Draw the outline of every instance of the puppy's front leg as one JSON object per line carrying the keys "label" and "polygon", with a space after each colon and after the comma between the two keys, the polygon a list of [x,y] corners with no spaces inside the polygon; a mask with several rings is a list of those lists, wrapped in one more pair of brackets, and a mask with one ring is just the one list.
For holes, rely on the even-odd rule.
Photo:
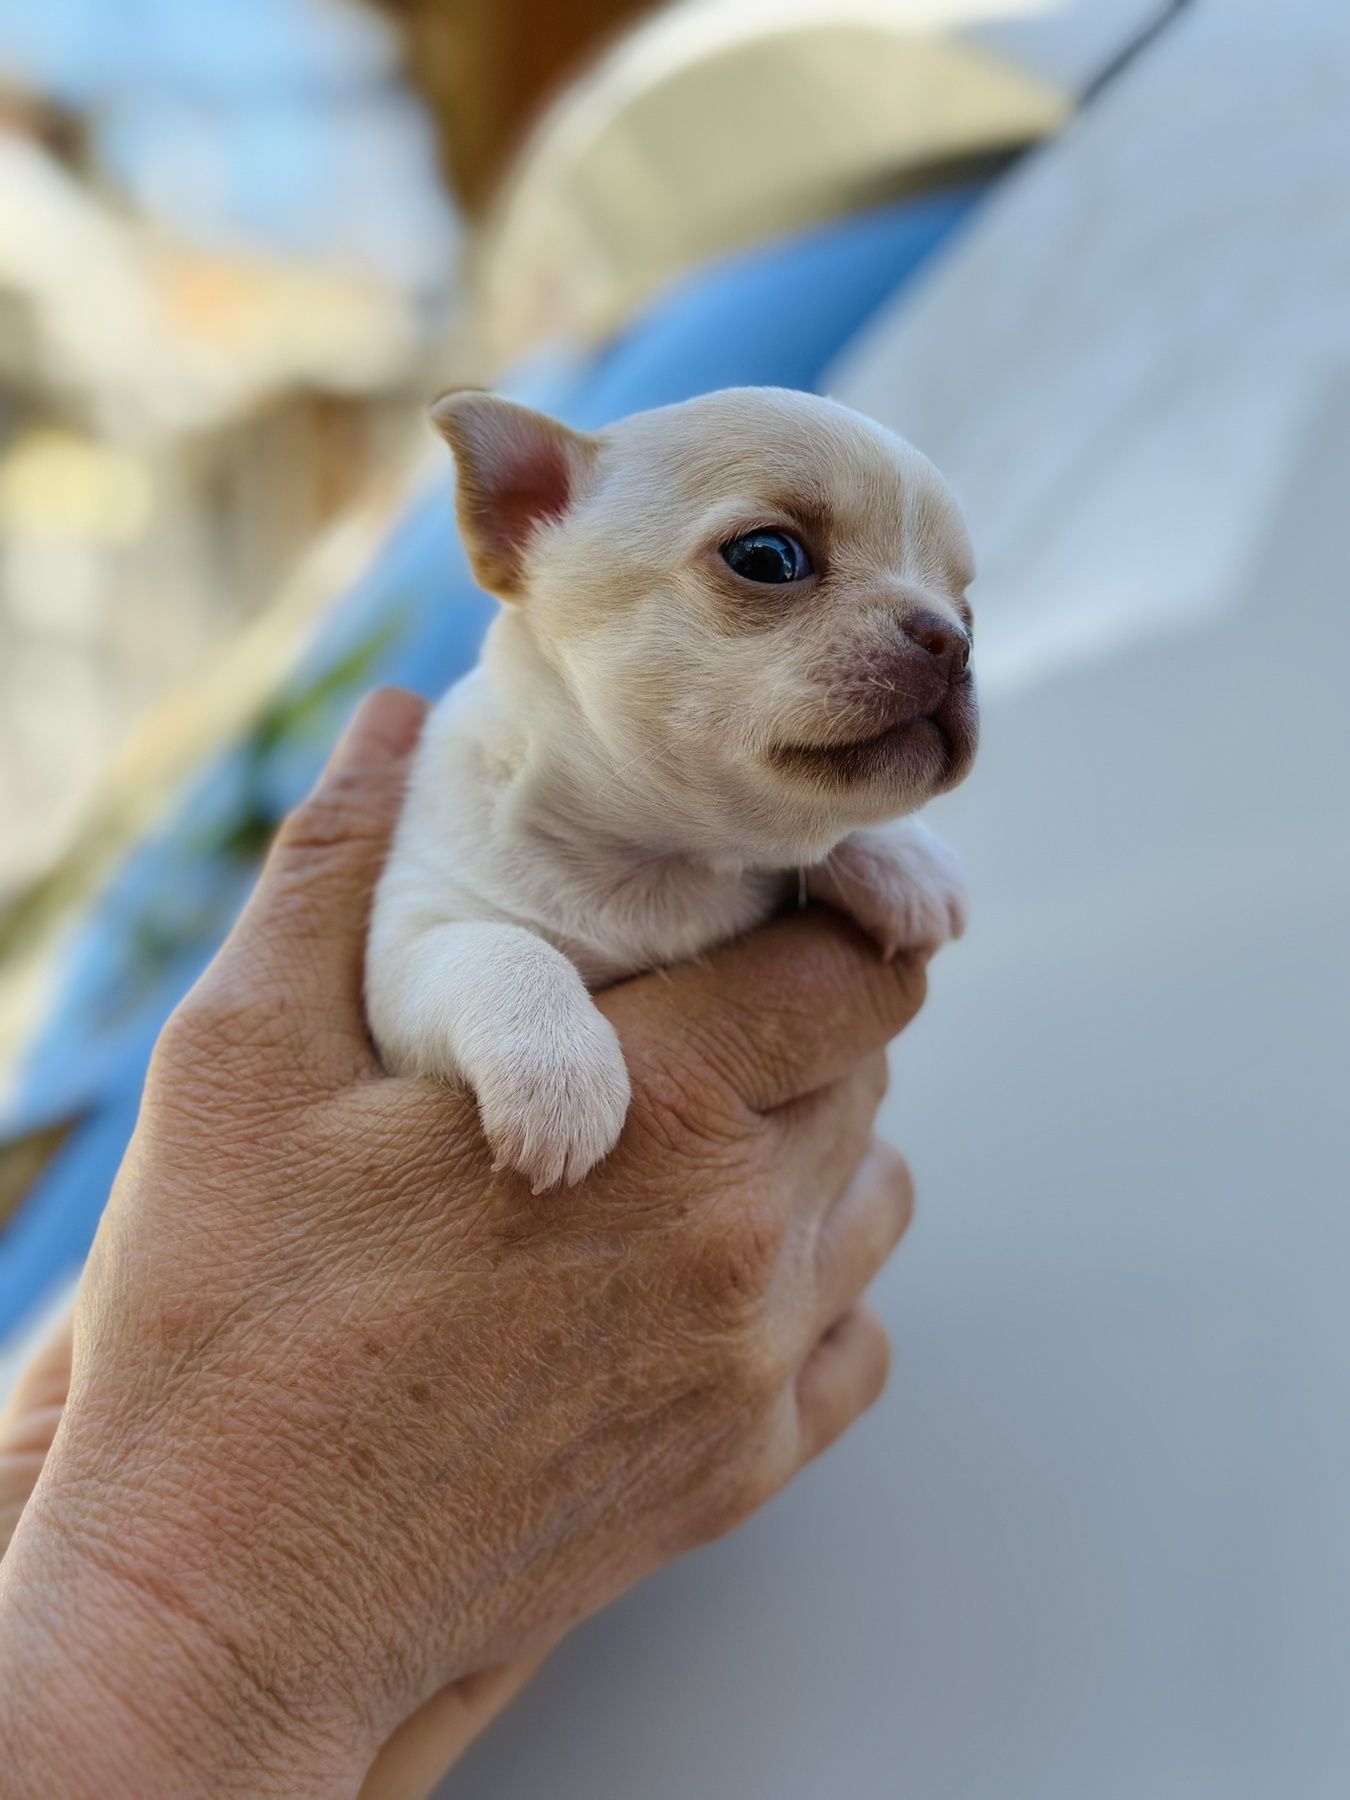
{"label": "puppy's front leg", "polygon": [[823,862],[806,871],[809,895],[848,914],[877,941],[887,959],[904,950],[933,950],[961,935],[966,923],[966,897],[958,863],[952,851],[917,819],[905,818],[881,827],[860,830],[844,840]]}
{"label": "puppy's front leg", "polygon": [[367,970],[367,1003],[372,1030],[385,1064],[393,1072],[463,1079],[475,1091],[482,1125],[499,1167],[512,1167],[531,1181],[534,1192],[579,1180],[615,1145],[631,1098],[628,1075],[617,1035],[595,1005],[573,963],[541,938],[518,926],[483,922],[453,922],[372,937]]}

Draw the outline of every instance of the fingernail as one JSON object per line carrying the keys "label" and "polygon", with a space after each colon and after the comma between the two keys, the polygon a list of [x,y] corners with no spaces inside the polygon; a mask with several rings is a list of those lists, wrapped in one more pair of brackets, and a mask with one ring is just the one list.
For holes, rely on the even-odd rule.
{"label": "fingernail", "polygon": [[376,690],[361,701],[343,733],[329,761],[329,771],[350,772],[381,767],[408,754],[417,740],[427,711],[427,704],[420,697],[404,689],[390,687]]}

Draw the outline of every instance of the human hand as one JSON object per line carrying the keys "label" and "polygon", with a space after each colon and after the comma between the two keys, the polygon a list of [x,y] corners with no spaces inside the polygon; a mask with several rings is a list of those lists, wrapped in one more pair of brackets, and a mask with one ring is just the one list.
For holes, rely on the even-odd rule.
{"label": "human hand", "polygon": [[[399,1725],[379,1752],[360,1789],[360,1800],[420,1800],[532,1677],[547,1654],[549,1645],[506,1663],[454,1682],[439,1691]],[[0,1411],[0,1560],[3,1556],[53,1443],[69,1393],[73,1347],[73,1311],[67,1306],[37,1342]]]}
{"label": "human hand", "polygon": [[883,1045],[918,1009],[925,977],[917,960],[885,966],[856,929],[825,913],[779,921],[700,964],[623,984],[600,997],[634,1078],[631,1115],[613,1156],[575,1191],[534,1197],[518,1178],[492,1173],[468,1096],[380,1071],[363,1028],[360,975],[365,919],[422,709],[388,693],[363,708],[317,793],[283,828],[256,895],[219,958],[167,1027],[148,1078],[141,1119],[90,1259],[77,1310],[73,1378],[62,1424],[5,1561],[0,1646],[16,1659],[7,1729],[20,1757],[53,1702],[80,1724],[47,1741],[61,1763],[31,1765],[64,1793],[137,1793],[355,1794],[388,1739],[437,1696],[500,1666],[527,1667],[561,1632],[668,1558],[729,1528],[769,1497],[876,1397],[885,1375],[885,1335],[857,1299],[908,1222],[910,1183],[899,1157],[870,1140],[884,1078]]}

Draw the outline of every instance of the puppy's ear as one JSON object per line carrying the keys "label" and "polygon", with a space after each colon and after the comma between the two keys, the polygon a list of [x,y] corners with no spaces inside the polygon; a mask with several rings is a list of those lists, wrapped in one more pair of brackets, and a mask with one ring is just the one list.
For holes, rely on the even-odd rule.
{"label": "puppy's ear", "polygon": [[469,390],[444,395],[431,409],[432,419],[454,452],[457,468],[456,504],[460,527],[476,578],[484,588],[506,600],[521,599],[525,585],[525,558],[531,540],[541,525],[562,518],[576,498],[594,462],[597,442],[545,415],[486,392]]}

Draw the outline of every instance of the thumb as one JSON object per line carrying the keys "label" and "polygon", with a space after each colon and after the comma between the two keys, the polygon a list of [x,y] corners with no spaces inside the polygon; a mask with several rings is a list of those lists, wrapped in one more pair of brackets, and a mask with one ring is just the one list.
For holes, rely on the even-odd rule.
{"label": "thumb", "polygon": [[400,811],[409,760],[427,712],[426,702],[405,690],[388,688],[372,692],[358,707],[312,793],[281,824],[252,897],[241,914],[211,975],[230,982],[245,974],[282,986],[297,1011],[320,1014],[335,1026],[363,1030],[362,969],[370,903]]}

